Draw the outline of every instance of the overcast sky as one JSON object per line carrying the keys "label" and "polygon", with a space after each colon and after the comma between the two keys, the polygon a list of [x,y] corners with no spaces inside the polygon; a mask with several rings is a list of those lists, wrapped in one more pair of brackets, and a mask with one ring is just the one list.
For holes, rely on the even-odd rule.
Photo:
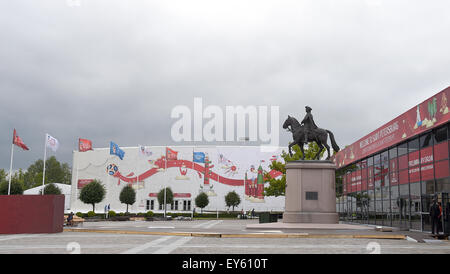
{"label": "overcast sky", "polygon": [[[60,140],[60,149],[55,153],[47,152],[72,166],[72,151],[77,148],[78,137],[91,139],[95,147],[108,147],[111,140],[122,146],[151,145],[185,145],[209,143],[175,143],[169,131],[176,120],[169,116],[175,105],[185,105],[193,109],[194,97],[202,97],[204,105],[233,106],[280,106],[280,127],[288,114],[303,119],[305,105],[311,106],[317,126],[333,131],[340,146],[348,145],[436,93],[450,86],[450,1],[382,0],[234,1],[195,0],[166,1],[58,0],[50,1],[0,1],[0,168],[9,169],[13,127],[31,150],[25,152],[16,146],[14,157],[14,169],[26,168],[35,161],[43,158],[45,132]],[[280,145],[288,145],[291,135],[280,129]]]}

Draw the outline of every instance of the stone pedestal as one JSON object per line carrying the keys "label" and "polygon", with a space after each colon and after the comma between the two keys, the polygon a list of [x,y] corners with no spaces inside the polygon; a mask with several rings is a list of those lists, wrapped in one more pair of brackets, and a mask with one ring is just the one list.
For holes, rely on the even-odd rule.
{"label": "stone pedestal", "polygon": [[340,221],[336,210],[335,173],[336,165],[330,161],[293,161],[286,164],[286,181],[285,212],[283,215],[283,223],[306,223],[329,224],[336,224]]}

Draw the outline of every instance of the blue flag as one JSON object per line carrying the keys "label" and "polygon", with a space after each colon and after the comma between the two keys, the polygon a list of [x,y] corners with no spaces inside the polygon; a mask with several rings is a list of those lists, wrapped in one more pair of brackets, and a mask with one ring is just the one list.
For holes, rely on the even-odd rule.
{"label": "blue flag", "polygon": [[193,160],[194,162],[203,163],[205,162],[205,154],[202,152],[194,152],[193,155]]}
{"label": "blue flag", "polygon": [[110,144],[110,153],[111,155],[115,155],[119,157],[122,161],[125,154],[125,152],[121,149],[120,148],[118,145],[111,141]]}

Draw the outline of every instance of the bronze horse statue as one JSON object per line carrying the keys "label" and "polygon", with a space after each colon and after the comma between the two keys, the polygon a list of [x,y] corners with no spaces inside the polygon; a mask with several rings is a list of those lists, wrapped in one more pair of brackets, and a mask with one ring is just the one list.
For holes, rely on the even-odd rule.
{"label": "bronze horse statue", "polygon": [[[319,151],[317,153],[314,157],[315,160],[319,160],[320,154],[324,148],[324,145],[327,150],[328,156],[325,160],[330,160],[330,148],[327,143],[328,134],[330,135],[331,143],[334,151],[337,153],[340,149],[335,140],[332,132],[325,129],[318,128],[310,131],[307,135],[307,142],[316,142],[319,147]],[[288,117],[285,121],[283,125],[283,129],[288,129],[293,135],[293,142],[288,145],[290,157],[292,157],[291,147],[297,144],[300,148],[302,152],[302,161],[305,157],[304,149],[303,148],[305,140],[305,127],[298,122],[295,118],[288,115]]]}

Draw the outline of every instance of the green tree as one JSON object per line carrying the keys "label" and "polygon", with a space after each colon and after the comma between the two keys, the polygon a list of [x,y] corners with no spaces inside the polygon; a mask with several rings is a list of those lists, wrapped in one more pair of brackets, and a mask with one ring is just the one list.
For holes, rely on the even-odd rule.
{"label": "green tree", "polygon": [[4,169],[0,169],[0,184],[6,181],[7,181],[7,174]]}
{"label": "green tree", "polygon": [[[61,164],[56,158],[55,156],[51,156],[46,162],[45,183],[56,183],[71,184],[71,171],[69,165],[66,163]],[[27,170],[23,175],[24,183],[24,188],[27,189],[38,186],[42,185],[43,161],[41,158],[29,166]]]}
{"label": "green tree", "polygon": [[[269,166],[271,170],[276,170],[284,174],[280,179],[271,178],[266,171],[264,176],[265,182],[269,183],[268,187],[264,188],[264,196],[285,196],[286,182],[286,174],[285,163],[291,161],[300,160],[303,156],[300,148],[298,145],[292,146],[293,154],[292,158],[287,152],[283,151],[281,156],[284,160],[284,163],[279,161],[273,161]],[[304,149],[305,153],[305,160],[313,160],[315,155],[319,150],[318,145],[314,142],[312,142]],[[320,155],[321,158],[326,151],[323,150]]]}
{"label": "green tree", "polygon": [[[11,183],[10,194],[13,195],[22,195],[23,193],[23,188],[21,184],[19,182],[15,181],[12,180]],[[8,195],[9,181],[8,181],[5,180],[0,183],[0,195]]]}
{"label": "green tree", "polygon": [[209,199],[207,194],[203,192],[201,192],[195,199],[195,203],[197,207],[201,208],[201,214],[204,207],[205,208],[209,203]]}
{"label": "green tree", "polygon": [[79,195],[79,199],[84,203],[88,204],[92,204],[93,208],[94,213],[95,211],[95,204],[100,202],[104,199],[106,192],[106,190],[101,181],[97,180],[93,180],[92,182],[84,186],[81,190]]}
{"label": "green tree", "polygon": [[[167,187],[166,190],[166,204],[172,204],[173,202],[173,193],[170,187]],[[164,189],[161,189],[157,196],[158,202],[160,204],[164,204]],[[166,206],[167,205],[164,205],[164,209]]]}
{"label": "green tree", "polygon": [[136,191],[133,189],[131,185],[127,185],[122,189],[120,193],[119,198],[122,204],[123,203],[127,205],[126,213],[127,211],[128,213],[128,206],[134,204],[136,200]]}
{"label": "green tree", "polygon": [[225,203],[227,207],[232,207],[232,211],[234,211],[234,208],[240,204],[241,202],[241,200],[239,196],[235,191],[230,191],[225,197]]}
{"label": "green tree", "polygon": [[[46,184],[44,188],[44,195],[60,195],[62,193],[60,188],[55,185],[54,183],[49,183],[51,184]],[[40,194],[42,194],[42,190],[41,189]]]}

